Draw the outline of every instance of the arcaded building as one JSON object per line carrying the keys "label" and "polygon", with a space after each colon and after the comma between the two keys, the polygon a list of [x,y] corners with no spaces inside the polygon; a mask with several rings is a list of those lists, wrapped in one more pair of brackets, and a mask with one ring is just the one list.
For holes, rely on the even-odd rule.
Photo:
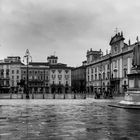
{"label": "arcaded building", "polygon": [[127,89],[128,83],[127,74],[130,74],[130,71],[132,67],[133,51],[134,46],[139,44],[138,43],[138,42],[131,44],[129,39],[129,41],[128,44],[124,42],[125,39],[122,32],[115,34],[116,35],[111,38],[109,45],[110,45],[110,52],[103,55],[102,51],[100,49],[99,51],[95,51],[91,49],[87,51],[87,58],[86,77],[86,87],[88,92],[93,93],[96,91],[98,92],[111,91],[114,95],[117,94],[124,93]]}
{"label": "arcaded building", "polygon": [[[57,57],[53,55],[48,57],[47,58],[47,62],[30,62],[28,66],[28,78],[29,80],[28,85],[30,93],[44,93],[42,92],[49,93],[66,93],[71,92],[71,67],[67,67],[67,65],[66,64],[58,63],[58,57]],[[25,65],[23,66],[21,66],[21,79],[25,80],[25,84],[26,84],[27,74],[27,66]]]}
{"label": "arcaded building", "polygon": [[47,58],[49,66],[50,66],[50,77],[49,81],[50,85],[50,92],[53,93],[70,93],[71,91],[71,67],[69,67],[65,64],[61,63],[58,63],[58,57],[57,57],[53,55],[51,56],[50,56]]}
{"label": "arcaded building", "polygon": [[[46,63],[40,62],[30,62],[28,66],[28,84],[29,92],[32,93],[41,93],[45,92],[45,93],[49,92],[49,67]],[[25,65],[23,66],[21,66],[21,79],[25,81],[25,84],[27,84],[27,66]]]}

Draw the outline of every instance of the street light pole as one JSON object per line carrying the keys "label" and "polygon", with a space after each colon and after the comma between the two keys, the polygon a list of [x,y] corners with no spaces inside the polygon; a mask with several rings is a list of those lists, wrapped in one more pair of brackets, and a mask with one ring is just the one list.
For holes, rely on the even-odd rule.
{"label": "street light pole", "polygon": [[29,66],[29,60],[30,58],[32,62],[32,58],[28,49],[27,48],[25,55],[23,59],[26,59],[27,66],[26,70],[27,68],[27,73],[26,78],[27,82],[26,80],[26,99],[29,99],[29,88],[28,84],[29,80],[29,72],[28,74],[29,69],[28,64]]}

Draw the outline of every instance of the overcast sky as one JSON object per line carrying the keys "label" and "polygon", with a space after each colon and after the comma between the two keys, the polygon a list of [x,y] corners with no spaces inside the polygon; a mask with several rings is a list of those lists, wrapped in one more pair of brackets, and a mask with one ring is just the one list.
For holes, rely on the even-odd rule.
{"label": "overcast sky", "polygon": [[110,39],[115,33],[116,26],[119,30],[119,31],[123,30],[126,44],[130,38],[132,43],[134,43],[138,34],[140,36],[140,0],[0,0],[0,60],[10,55],[11,56],[18,55],[22,57],[24,56],[26,49],[29,49],[34,61],[46,61],[46,57],[55,53],[58,57],[60,62],[68,64],[70,66],[79,66],[86,58],[86,54],[87,50],[91,48],[98,51],[101,47],[104,53],[106,49],[110,49],[109,43]]}

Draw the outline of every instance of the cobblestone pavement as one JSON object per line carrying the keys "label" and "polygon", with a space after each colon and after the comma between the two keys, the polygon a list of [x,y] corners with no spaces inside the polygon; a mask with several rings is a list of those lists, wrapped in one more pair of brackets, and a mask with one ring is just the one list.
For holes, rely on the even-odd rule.
{"label": "cobblestone pavement", "polygon": [[91,98],[89,98],[85,100],[74,100],[68,99],[64,100],[60,99],[54,99],[56,100],[50,99],[26,100],[14,99],[10,100],[8,99],[0,100],[0,140],[120,140],[135,140],[140,139],[140,110],[127,110],[119,108],[112,108],[107,105],[112,104],[118,101],[121,98],[117,98],[112,100],[103,100],[105,99],[98,100]]}

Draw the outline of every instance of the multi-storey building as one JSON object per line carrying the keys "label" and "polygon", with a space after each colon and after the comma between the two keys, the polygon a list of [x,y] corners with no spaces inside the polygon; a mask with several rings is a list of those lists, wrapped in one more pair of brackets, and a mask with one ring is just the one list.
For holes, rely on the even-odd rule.
{"label": "multi-storey building", "polygon": [[53,56],[51,56],[47,58],[49,66],[50,66],[50,92],[53,93],[55,92],[60,93],[64,93],[64,92],[66,93],[71,92],[71,67],[69,67],[65,64],[59,63],[57,63],[58,57],[51,55]]}
{"label": "multi-storey building", "polygon": [[[29,86],[29,91],[33,93],[33,92],[37,92],[37,93],[41,92],[52,93],[56,92],[58,93],[67,92],[65,93],[70,92],[71,88],[71,68],[66,65],[67,64],[57,63],[58,57],[54,56],[50,56],[47,58],[48,62],[30,62],[28,66],[28,73],[29,81],[28,88]],[[27,65],[26,67],[25,65],[21,67],[21,79],[25,80],[25,84],[27,80]]]}
{"label": "multi-storey building", "polygon": [[[29,92],[32,93],[40,93],[45,92],[45,93],[49,92],[49,65],[48,67],[47,63],[39,62],[30,62],[28,66],[28,84]],[[27,66],[25,65],[23,66],[21,66],[21,79],[25,81],[25,84],[27,84]]]}
{"label": "multi-storey building", "polygon": [[134,48],[135,45],[138,45],[138,43],[132,44],[131,46],[130,42],[130,40],[128,44],[124,43],[124,39],[122,31],[121,33],[117,33],[114,37],[112,37],[110,42],[111,50],[109,54],[103,55],[101,50],[99,51],[93,51],[92,49],[88,51],[87,52],[87,59],[86,78],[86,83],[87,91],[92,93],[96,90],[97,91],[111,90],[111,92],[115,94],[122,93],[126,90],[128,83],[127,74],[129,74],[132,67],[133,48]]}
{"label": "multi-storey building", "polygon": [[[30,62],[28,66],[28,87],[30,92],[46,92],[52,93],[56,92],[60,93],[64,92],[67,93],[71,91],[71,67],[69,67],[65,64],[59,63],[57,63],[58,57],[54,56],[50,56],[47,58],[48,62]],[[0,91],[1,93],[5,92],[9,92],[10,88],[14,91],[14,92],[18,90],[19,85],[21,84],[21,80],[23,81],[26,86],[27,80],[27,65],[25,65],[22,63],[21,62],[20,57],[12,56],[13,57],[8,57],[5,59],[0,61]]]}
{"label": "multi-storey building", "polygon": [[1,93],[8,92],[9,92],[10,87],[13,91],[17,91],[18,84],[20,81],[21,77],[20,68],[22,64],[19,56],[10,56],[5,59],[0,61],[0,91]]}
{"label": "multi-storey building", "polygon": [[82,66],[78,67],[72,69],[72,91],[76,93],[79,92],[77,93],[82,93],[86,91],[86,65],[83,64]]}

